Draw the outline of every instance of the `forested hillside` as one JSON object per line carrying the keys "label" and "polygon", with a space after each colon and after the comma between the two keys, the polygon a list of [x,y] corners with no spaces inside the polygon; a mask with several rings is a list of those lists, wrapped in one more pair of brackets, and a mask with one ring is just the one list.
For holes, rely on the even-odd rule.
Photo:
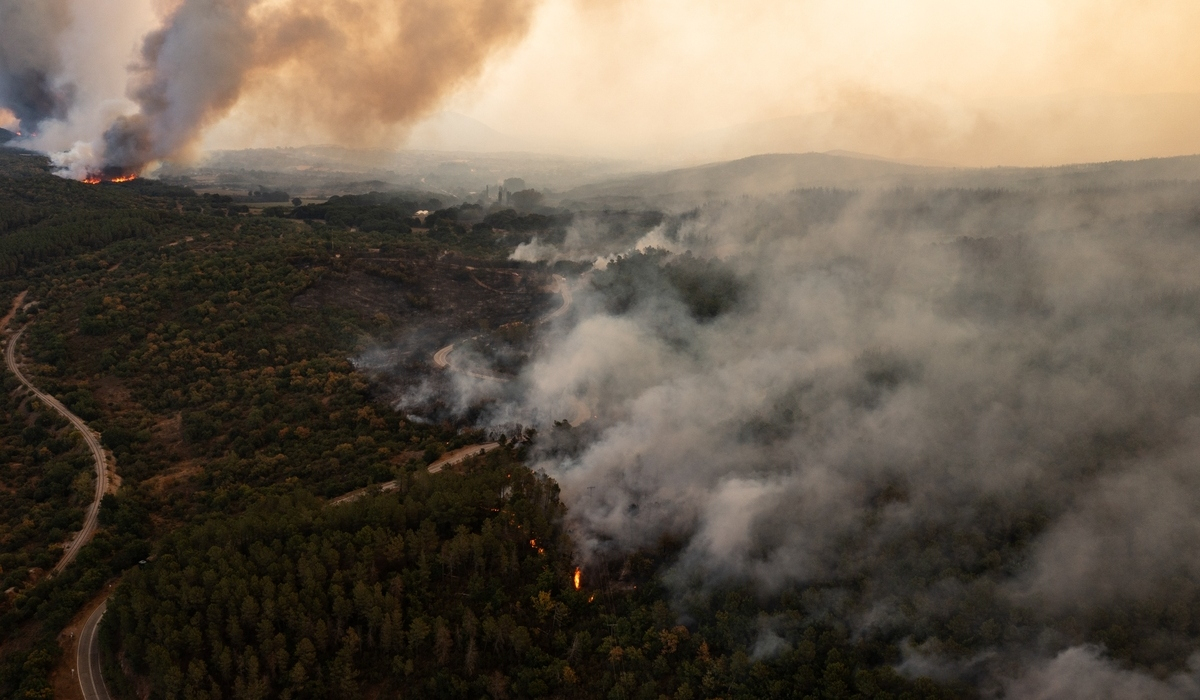
{"label": "forested hillside", "polygon": [[[34,382],[90,422],[114,457],[120,489],[103,499],[98,534],[61,576],[46,577],[87,502],[90,463],[72,432],[6,381],[8,411],[0,422],[0,567],[9,593],[0,604],[0,696],[44,698],[70,679],[72,642],[57,633],[110,583],[116,587],[101,633],[110,687],[120,697],[186,698],[273,697],[669,697],[951,697],[926,680],[905,680],[887,666],[900,659],[899,641],[857,642],[842,625],[807,622],[800,595],[773,603],[773,617],[804,641],[778,654],[754,656],[764,611],[750,593],[722,589],[686,604],[668,599],[656,575],[674,547],[626,561],[577,563],[555,484],[521,466],[528,433],[508,435],[509,447],[432,477],[424,468],[442,453],[488,437],[454,421],[432,422],[392,410],[390,388],[376,385],[349,361],[382,340],[411,345],[410,371],[428,373],[428,354],[443,342],[489,326],[526,327],[547,309],[549,274],[544,266],[504,262],[515,244],[562,226],[562,219],[451,208],[414,221],[407,210],[381,212],[370,198],[340,203],[345,220],[304,219],[288,212],[249,216],[208,197],[146,181],[90,186],[55,178],[37,158],[0,151],[1,293],[4,305],[27,290],[12,327],[27,325],[18,353]],[[702,318],[736,304],[738,280],[700,260],[669,267],[665,281]],[[396,478],[399,489],[341,506],[327,506],[329,497]],[[397,223],[358,229],[361,204],[376,223],[394,214]],[[573,585],[576,566],[583,566],[581,591]]]}
{"label": "forested hillside", "polygon": [[[91,186],[50,176],[42,159],[0,151],[0,210],[8,222],[0,240],[12,263],[0,283],[5,307],[22,290],[33,305],[15,315],[13,325],[30,323],[21,351],[36,384],[58,397],[102,433],[124,485],[101,509],[102,530],[63,575],[49,581],[44,574],[61,553],[60,542],[80,521],[88,498],[90,462],[57,417],[14,393],[0,431],[0,446],[7,451],[0,494],[0,573],[10,594],[0,605],[0,687],[39,693],[59,653],[52,637],[106,579],[148,555],[155,537],[190,519],[238,509],[262,497],[254,488],[301,484],[324,496],[390,478],[409,459],[421,464],[478,437],[450,425],[413,425],[375,399],[348,359],[360,342],[387,325],[370,315],[321,306],[293,307],[290,299],[327,275],[345,276],[355,254],[388,244],[377,235],[334,238],[331,233],[272,218],[235,218],[189,191],[144,182]],[[100,235],[114,219],[147,223],[114,236]],[[406,241],[418,259],[438,245],[419,235]]]}
{"label": "forested hillside", "polygon": [[305,494],[270,498],[237,518],[219,518],[179,532],[164,541],[153,564],[129,573],[110,604],[106,640],[122,650],[132,669],[164,698],[272,697],[293,698],[419,697],[750,698],[905,698],[948,697],[927,681],[912,683],[877,665],[888,649],[850,642],[834,628],[807,627],[797,648],[765,662],[752,660],[743,649],[759,625],[753,600],[733,593],[691,627],[682,625],[645,570],[621,584],[586,571],[576,591],[571,543],[563,530],[556,486],[517,463],[519,452],[501,450],[479,459],[462,473],[404,476],[399,491],[328,508]]}
{"label": "forested hillside", "polygon": [[7,486],[0,494],[0,541],[5,542],[0,557],[0,590],[7,590],[21,585],[29,577],[31,568],[50,569],[62,553],[62,544],[69,532],[78,529],[83,519],[83,508],[91,501],[93,489],[90,454],[64,419],[56,413],[44,409],[37,400],[15,395],[17,380],[9,376],[4,383],[6,395],[0,422],[0,481]]}

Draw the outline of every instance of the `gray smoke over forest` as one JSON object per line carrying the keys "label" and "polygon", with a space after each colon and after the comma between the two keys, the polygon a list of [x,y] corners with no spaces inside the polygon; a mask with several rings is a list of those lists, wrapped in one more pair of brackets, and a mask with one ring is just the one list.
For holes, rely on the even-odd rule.
{"label": "gray smoke over forest", "polygon": [[536,0],[285,0],[181,0],[165,19],[162,27],[147,36],[130,77],[129,94],[138,107],[135,113],[120,117],[106,129],[99,147],[59,156],[60,166],[76,176],[99,173],[108,176],[136,174],[155,161],[188,157],[207,128],[228,114],[249,92],[269,96],[257,117],[272,123],[309,124],[339,143],[364,144],[391,134],[432,111],[445,96],[481,71],[488,56],[524,35],[533,14]]}
{"label": "gray smoke over forest", "polygon": [[[565,414],[568,396],[588,402],[599,418],[571,431],[542,424],[538,465],[560,482],[582,555],[597,562],[642,550],[670,552],[666,579],[682,608],[721,586],[750,586],[767,602],[785,591],[801,591],[807,616],[843,621],[854,634],[905,640],[907,670],[969,680],[990,696],[1021,698],[1198,697],[1196,652],[1200,646],[1200,214],[1194,183],[1151,183],[1075,190],[1064,185],[1032,190],[799,191],[776,197],[707,204],[637,236],[614,241],[593,225],[577,226],[559,246],[537,241],[519,252],[524,258],[605,260],[579,284],[574,320],[555,331],[523,373],[524,394],[496,410],[496,423]],[[603,257],[645,246],[648,240],[670,250]],[[768,630],[771,645],[786,644],[786,633]]]}
{"label": "gray smoke over forest", "polygon": [[0,107],[11,111],[19,121],[21,132],[28,134],[36,132],[41,124],[48,120],[65,118],[73,97],[73,86],[62,81],[63,62],[58,47],[60,37],[70,23],[70,10],[67,0],[0,0]]}

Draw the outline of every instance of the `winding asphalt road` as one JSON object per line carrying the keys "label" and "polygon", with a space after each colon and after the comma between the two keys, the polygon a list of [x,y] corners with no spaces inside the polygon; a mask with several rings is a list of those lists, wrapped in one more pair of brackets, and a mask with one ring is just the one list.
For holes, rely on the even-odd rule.
{"label": "winding asphalt road", "polygon": [[98,517],[101,500],[107,489],[107,466],[105,454],[98,435],[88,427],[84,421],[71,412],[56,398],[39,390],[21,371],[16,360],[16,348],[25,329],[21,328],[10,338],[5,355],[5,361],[8,368],[29,391],[45,404],[51,407],[69,421],[81,434],[91,451],[94,459],[96,476],[94,498],[87,510],[83,527],[70,543],[66,545],[64,554],[49,574],[53,576],[61,572],[76,558],[78,551],[92,539],[98,524]]}
{"label": "winding asphalt road", "polygon": [[77,652],[76,665],[79,680],[84,700],[111,700],[103,680],[97,637],[98,625],[106,610],[107,599],[90,615],[81,631]]}
{"label": "winding asphalt road", "polygon": [[[5,362],[7,367],[27,389],[46,405],[51,407],[69,421],[83,437],[93,455],[96,473],[94,499],[87,510],[83,527],[67,545],[63,555],[50,573],[51,577],[60,573],[77,557],[78,551],[92,539],[97,528],[100,505],[108,486],[107,461],[98,435],[90,429],[84,421],[70,411],[56,398],[39,390],[22,372],[16,360],[16,348],[25,329],[21,328],[10,338],[5,351]],[[106,609],[106,599],[88,618],[81,632],[77,652],[76,667],[84,700],[111,700],[101,676],[99,654],[96,639],[97,626]],[[16,305],[24,298],[23,294],[18,299]]]}

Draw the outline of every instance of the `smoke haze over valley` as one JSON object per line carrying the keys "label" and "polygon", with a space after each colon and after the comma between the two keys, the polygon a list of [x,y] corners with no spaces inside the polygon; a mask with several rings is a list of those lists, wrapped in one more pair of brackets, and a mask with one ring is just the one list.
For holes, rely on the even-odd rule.
{"label": "smoke haze over valley", "polygon": [[1200,699],[1200,88],[1200,9],[1182,0],[1019,1],[995,7],[938,0],[803,1],[355,0],[0,0],[0,289],[10,293],[8,364],[63,400],[62,418],[103,437],[114,485],[94,492],[73,432],[12,384],[0,444],[0,575],[8,588],[0,619],[42,647],[0,634],[0,690],[75,685],[76,632],[97,644],[114,697],[466,697],[752,698]]}
{"label": "smoke haze over valley", "polygon": [[[1171,679],[1129,676],[1105,697],[1194,697],[1192,632],[1172,632],[1161,615],[1194,605],[1199,561],[1189,552],[1196,535],[1196,386],[1200,378],[1195,304],[1197,180],[1085,188],[1051,177],[1030,189],[1014,178],[997,189],[812,189],[699,204],[621,241],[581,223],[556,246],[534,240],[516,257],[599,262],[575,290],[575,313],[523,371],[521,398],[496,409],[500,424],[565,409],[564,396],[579,397],[599,416],[567,440],[551,427],[538,464],[561,483],[581,550],[597,561],[666,545],[673,552],[664,578],[682,606],[722,585],[749,583],[767,602],[789,592],[803,596],[808,614],[845,620],[857,634],[905,638],[909,667],[975,680],[989,693],[1014,697],[1096,697],[1097,690],[1061,674],[1124,674],[1123,663],[1173,670]],[[768,625],[762,645],[792,643]],[[1132,611],[1162,623],[1127,621]],[[1109,629],[1124,624],[1121,642]]]}

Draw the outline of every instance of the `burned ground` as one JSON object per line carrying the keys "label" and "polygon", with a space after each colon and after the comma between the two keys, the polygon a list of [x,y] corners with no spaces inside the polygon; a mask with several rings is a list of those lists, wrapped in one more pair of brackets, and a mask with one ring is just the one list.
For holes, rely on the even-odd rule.
{"label": "burned ground", "polygon": [[430,257],[398,257],[364,256],[337,266],[314,285],[293,299],[293,305],[302,308],[324,308],[350,312],[378,324],[381,338],[424,336],[430,354],[441,344],[453,341],[464,333],[533,319],[554,305],[551,274],[533,266],[515,267],[508,263],[448,256]]}
{"label": "burned ground", "polygon": [[373,337],[362,339],[365,352],[358,365],[379,379],[377,390],[387,393],[389,387],[439,379],[431,358],[436,349],[492,330],[529,325],[556,305],[558,297],[550,291],[552,280],[550,273],[539,267],[449,255],[395,257],[377,253],[346,260],[339,259],[332,270],[291,302],[297,307],[355,314],[376,329]]}

